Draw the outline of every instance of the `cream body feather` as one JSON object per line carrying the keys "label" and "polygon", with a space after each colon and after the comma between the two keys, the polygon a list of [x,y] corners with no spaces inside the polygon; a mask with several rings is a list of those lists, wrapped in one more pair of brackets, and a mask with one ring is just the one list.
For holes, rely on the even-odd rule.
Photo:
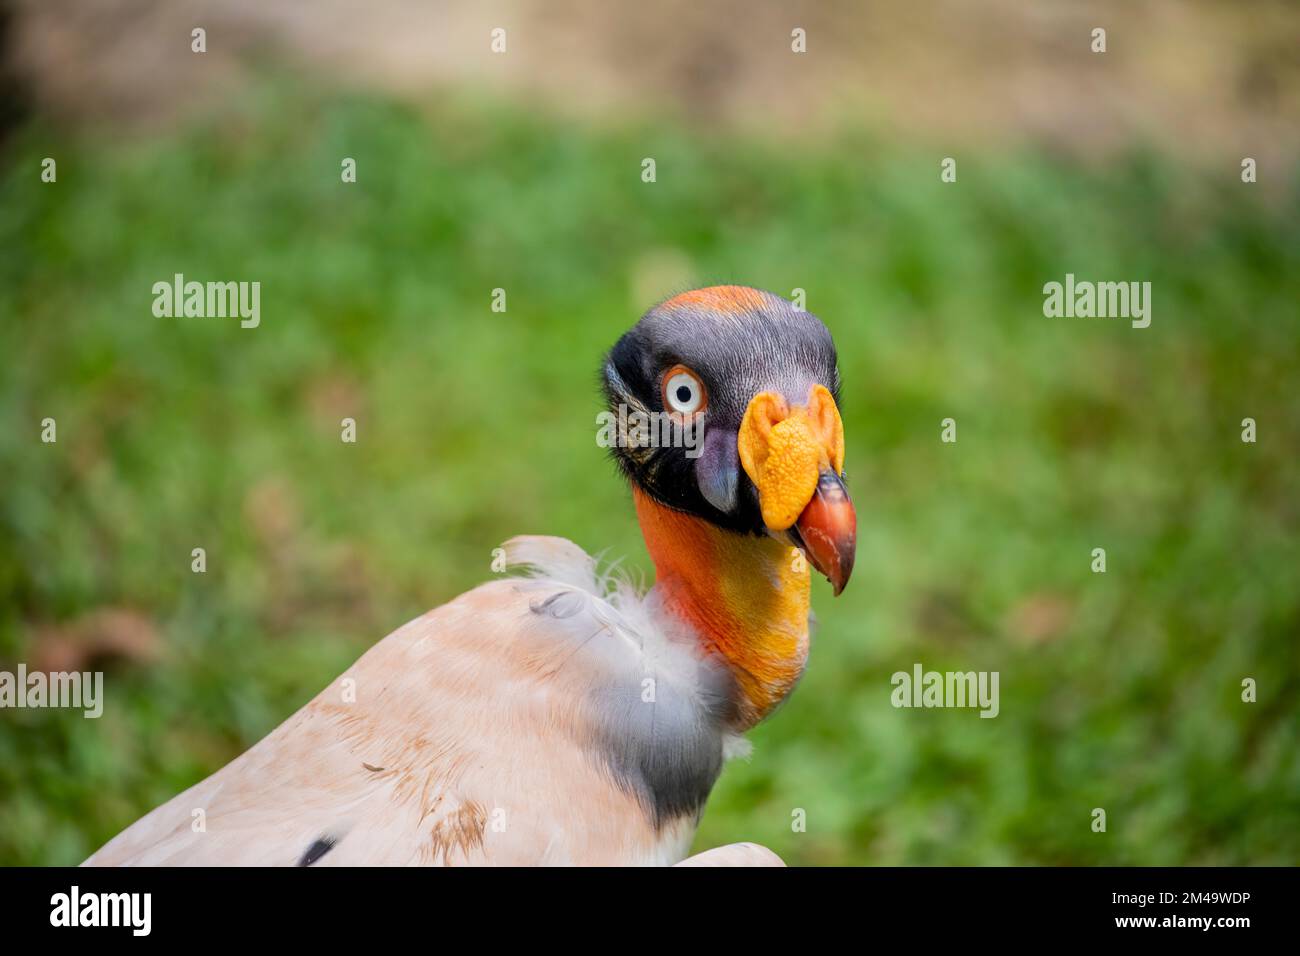
{"label": "cream body feather", "polygon": [[[86,861],[86,865],[471,865],[670,864],[683,860],[701,810],[726,753],[743,750],[745,742],[728,731],[729,676],[701,656],[698,642],[626,582],[600,576],[592,559],[573,543],[557,538],[523,537],[506,543],[507,560],[530,574],[493,580],[414,620],[380,641],[319,695],[239,758],[131,825]],[[713,859],[742,864],[776,859],[743,846],[712,851]]]}

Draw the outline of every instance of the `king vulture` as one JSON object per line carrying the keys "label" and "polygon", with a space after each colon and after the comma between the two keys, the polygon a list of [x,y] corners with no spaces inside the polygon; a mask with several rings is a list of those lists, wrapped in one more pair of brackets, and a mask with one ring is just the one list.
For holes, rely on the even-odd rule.
{"label": "king vulture", "polygon": [[[611,453],[631,486],[631,498],[656,574],[654,586],[642,594],[623,576],[603,573],[582,549],[562,537],[515,537],[503,546],[512,571],[414,619],[380,641],[304,707],[232,762],[129,826],[86,861],[90,865],[672,865],[685,859],[702,812],[727,756],[746,747],[742,736],[788,697],[803,672],[809,651],[810,567],[827,577],[838,595],[850,576],[855,552],[856,518],[843,482],[844,436],[837,401],[839,378],[833,338],[819,319],[775,295],[747,287],[721,286],[685,292],[654,307],[612,347],[602,367],[604,398],[618,425]],[[773,854],[750,843],[710,850],[686,861],[695,865],[780,864]]]}

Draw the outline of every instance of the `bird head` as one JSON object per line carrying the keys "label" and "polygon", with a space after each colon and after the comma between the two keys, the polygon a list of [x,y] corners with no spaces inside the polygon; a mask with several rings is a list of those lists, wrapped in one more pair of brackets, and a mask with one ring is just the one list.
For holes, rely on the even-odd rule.
{"label": "bird head", "polygon": [[691,515],[734,535],[772,537],[801,549],[811,565],[829,580],[838,596],[851,576],[856,544],[856,515],[844,483],[844,432],[838,408],[839,378],[835,348],[830,333],[818,318],[776,295],[749,287],[719,286],[682,293],[652,308],[610,351],[602,374],[610,413],[622,424],[611,451],[637,492],[670,509]]}

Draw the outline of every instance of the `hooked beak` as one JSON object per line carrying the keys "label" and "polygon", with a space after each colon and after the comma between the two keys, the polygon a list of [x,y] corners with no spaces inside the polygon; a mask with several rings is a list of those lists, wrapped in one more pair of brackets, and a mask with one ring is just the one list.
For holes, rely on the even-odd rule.
{"label": "hooked beak", "polygon": [[856,547],[856,513],[841,477],[829,469],[820,473],[817,487],[811,500],[801,514],[791,532],[797,546],[802,548],[813,566],[829,580],[836,597],[842,592],[850,577],[854,563]]}
{"label": "hooked beak", "polygon": [[850,578],[856,549],[856,514],[842,479],[843,457],[843,426],[833,398],[824,386],[812,386],[806,407],[790,408],[782,395],[762,391],[750,400],[736,440],[741,463],[757,489],[764,523],[772,534],[784,534],[805,552],[810,563],[830,581],[837,596]]}

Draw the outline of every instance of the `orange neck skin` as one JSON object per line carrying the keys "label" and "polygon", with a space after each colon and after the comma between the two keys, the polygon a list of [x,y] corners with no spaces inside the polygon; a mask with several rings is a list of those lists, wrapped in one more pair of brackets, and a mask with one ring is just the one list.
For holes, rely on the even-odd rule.
{"label": "orange neck skin", "polygon": [[698,636],[708,653],[717,655],[727,664],[740,689],[738,731],[747,730],[761,720],[790,693],[805,667],[809,646],[810,574],[797,549],[767,537],[746,536],[723,530],[695,516],[669,509],[634,488],[637,515],[657,577],[655,590],[666,609],[684,621]]}

